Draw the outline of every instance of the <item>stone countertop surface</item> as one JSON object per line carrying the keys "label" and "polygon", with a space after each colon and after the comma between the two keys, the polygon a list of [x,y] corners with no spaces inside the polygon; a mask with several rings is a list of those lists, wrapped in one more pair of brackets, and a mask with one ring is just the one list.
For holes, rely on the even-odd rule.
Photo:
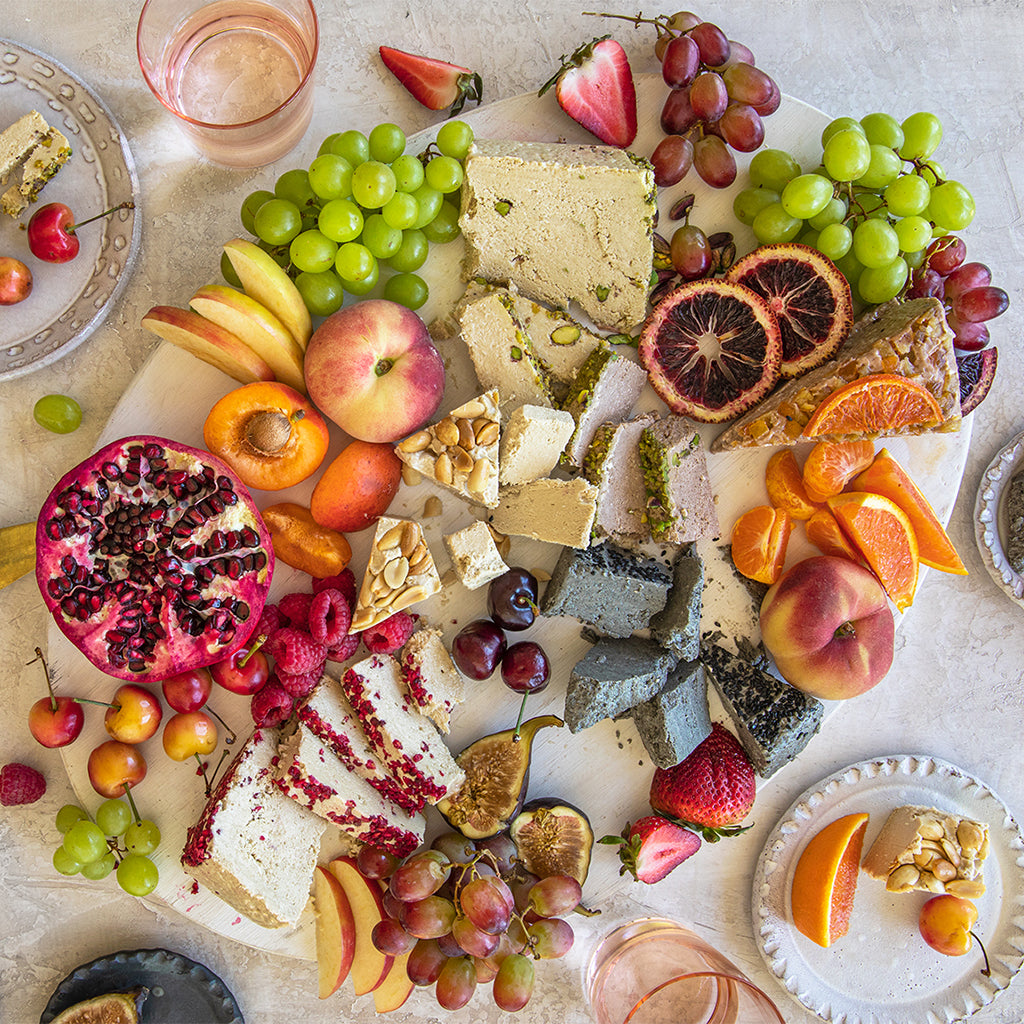
{"label": "stone countertop surface", "polygon": [[[1024,193],[1023,9],[1018,0],[819,0],[757,0],[739,5],[706,2],[698,12],[747,44],[784,90],[835,116],[883,110],[901,117],[921,108],[939,115],[946,131],[939,158],[974,191],[978,213],[967,232],[969,258],[990,264],[1013,304],[991,327],[1001,360],[994,388],[975,416],[969,455],[949,531],[970,572],[965,578],[930,571],[898,637],[895,665],[882,685],[839,708],[824,724],[825,742],[760,790],[751,832],[719,863],[716,847],[703,851],[682,884],[627,888],[604,920],[659,910],[691,924],[777,998],[787,1021],[803,1024],[819,1019],[788,1000],[765,969],[751,933],[750,882],[758,854],[774,822],[804,788],[845,765],[879,755],[917,751],[951,761],[986,781],[1016,816],[1024,809],[1024,763],[1020,742],[1024,613],[993,584],[976,549],[972,519],[975,496],[985,467],[1003,445],[1024,428],[1019,382],[1024,374],[1024,245],[1021,204]],[[90,453],[112,409],[157,342],[137,325],[153,303],[178,302],[217,268],[219,243],[237,233],[237,206],[247,193],[311,158],[320,139],[332,131],[393,120],[411,132],[440,121],[406,94],[380,65],[375,49],[382,43],[451,60],[481,71],[488,101],[535,90],[579,42],[610,30],[626,46],[635,71],[655,71],[651,31],[583,16],[577,0],[437,0],[318,3],[322,37],[313,125],[299,149],[272,167],[249,172],[226,169],[200,160],[143,83],[134,54],[135,16],[140,5],[96,0],[7,3],[1,34],[54,57],[95,88],[126,131],[138,168],[143,206],[142,252],[130,283],[104,323],[86,343],[52,365],[0,385],[0,434],[8,445],[0,505],[0,526],[32,520],[55,479]],[[317,1001],[315,964],[258,952],[206,931],[166,909],[124,896],[111,882],[90,884],[56,875],[51,866],[54,812],[73,797],[58,754],[36,746],[24,725],[29,706],[40,694],[31,650],[46,643],[47,617],[33,579],[27,576],[0,593],[1,760],[26,760],[48,776],[47,796],[34,806],[5,809],[0,819],[0,880],[5,920],[0,958],[0,1020],[12,1024],[36,1021],[56,983],[77,964],[114,950],[163,946],[204,962],[225,980],[252,1024],[374,1019],[372,1001]],[[585,926],[579,946],[564,963],[543,965],[535,998],[519,1020],[579,1022],[589,1020],[578,979],[598,926]],[[50,392],[74,394],[84,407],[84,424],[70,436],[51,435],[33,423],[32,405]],[[971,1019],[979,1024],[1008,1024],[1024,1020],[1024,984],[1019,980]],[[395,1020],[432,1021],[444,1016],[428,993],[416,993]],[[487,998],[480,994],[461,1019],[481,1019]],[[672,13],[664,2],[643,6],[644,14]],[[490,1010],[487,1019],[513,1020]]]}

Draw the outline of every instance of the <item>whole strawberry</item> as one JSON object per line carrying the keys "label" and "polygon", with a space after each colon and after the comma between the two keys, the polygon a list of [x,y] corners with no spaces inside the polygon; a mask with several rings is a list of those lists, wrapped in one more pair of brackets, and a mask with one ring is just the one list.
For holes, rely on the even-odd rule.
{"label": "whole strawberry", "polygon": [[701,839],[696,833],[668,819],[655,815],[648,815],[625,827],[621,836],[603,836],[599,841],[606,844],[619,844],[619,856],[622,863],[620,874],[630,873],[639,881],[650,884],[660,881],[676,867],[695,853],[701,847]]}
{"label": "whole strawberry", "polygon": [[27,765],[17,762],[5,764],[0,770],[0,805],[10,806],[34,803],[44,795],[46,788],[45,778],[37,770]]}
{"label": "whole strawberry", "polygon": [[714,841],[723,835],[734,835],[745,830],[737,827],[751,809],[755,796],[755,775],[751,762],[735,737],[720,723],[715,722],[710,735],[683,761],[671,768],[655,770],[650,792],[650,806],[656,811],[700,831],[708,841]]}

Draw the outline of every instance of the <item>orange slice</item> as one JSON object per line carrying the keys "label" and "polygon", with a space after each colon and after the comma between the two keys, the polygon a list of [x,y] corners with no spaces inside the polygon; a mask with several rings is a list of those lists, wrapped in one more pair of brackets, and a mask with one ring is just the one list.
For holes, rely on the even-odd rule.
{"label": "orange slice", "polygon": [[879,373],[859,378],[839,388],[818,405],[803,430],[804,437],[817,437],[827,435],[877,435],[913,426],[924,427],[939,424],[942,420],[942,411],[933,395],[924,387],[900,375]]}
{"label": "orange slice", "polygon": [[802,479],[807,495],[812,501],[821,502],[839,493],[856,474],[870,465],[874,455],[874,444],[868,440],[845,442],[818,442],[810,452],[804,465]]}
{"label": "orange slice", "polygon": [[827,500],[828,507],[847,536],[860,552],[898,609],[902,612],[912,604],[918,576],[919,560],[917,540],[909,518],[893,501],[881,495],[859,491],[843,493]]}
{"label": "orange slice", "polygon": [[859,563],[864,561],[846,537],[835,518],[828,509],[819,509],[805,522],[805,532],[808,540],[824,554],[848,559]]}
{"label": "orange slice", "polygon": [[919,560],[924,564],[948,573],[966,575],[967,571],[941,523],[936,516],[930,504],[911,478],[886,449],[882,447],[871,465],[857,476],[854,482],[857,489],[883,495],[891,500],[905,512],[913,527],[918,544]]}
{"label": "orange slice", "polygon": [[791,907],[794,924],[801,933],[820,946],[827,947],[847,933],[851,916],[861,853],[869,815],[862,812],[844,816],[828,824],[812,837],[802,852],[795,869],[791,888]]}
{"label": "orange slice", "polygon": [[749,578],[772,585],[781,575],[792,528],[792,519],[786,510],[764,505],[753,508],[738,518],[732,532],[732,557],[737,570]]}
{"label": "orange slice", "polygon": [[807,520],[821,506],[809,497],[804,485],[802,474],[791,449],[784,449],[772,455],[767,465],[765,482],[770,501],[774,507],[785,509],[794,520]]}

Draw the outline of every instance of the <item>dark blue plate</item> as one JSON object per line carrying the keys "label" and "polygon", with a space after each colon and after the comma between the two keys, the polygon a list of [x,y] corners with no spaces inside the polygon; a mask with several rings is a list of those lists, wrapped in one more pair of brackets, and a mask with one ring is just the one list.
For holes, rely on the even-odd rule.
{"label": "dark blue plate", "polygon": [[140,1015],[141,1024],[180,1024],[183,1020],[193,1024],[244,1024],[244,1019],[232,994],[218,977],[206,967],[179,954],[165,949],[147,949],[118,952],[96,959],[77,968],[58,985],[41,1016],[39,1024],[49,1024],[59,1013],[78,1002],[104,994],[129,990],[140,985],[150,989]]}

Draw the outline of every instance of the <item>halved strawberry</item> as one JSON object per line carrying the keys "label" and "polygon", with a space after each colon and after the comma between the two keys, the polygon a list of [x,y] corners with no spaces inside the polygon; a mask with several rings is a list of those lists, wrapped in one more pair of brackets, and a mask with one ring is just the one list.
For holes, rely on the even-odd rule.
{"label": "halved strawberry", "polygon": [[607,844],[619,844],[619,856],[622,863],[619,874],[631,873],[637,880],[650,884],[661,880],[677,866],[695,853],[701,847],[701,839],[697,834],[663,817],[651,815],[640,819],[631,825],[627,824],[621,836],[604,836],[599,842]]}
{"label": "halved strawberry", "polygon": [[554,84],[558,103],[566,113],[603,142],[622,149],[633,143],[637,133],[637,107],[634,81],[626,53],[618,42],[606,35],[581,46],[568,57],[563,55],[561,67],[537,94],[542,95]]}
{"label": "halved strawberry", "polygon": [[413,54],[386,46],[379,46],[379,53],[384,64],[419,102],[431,110],[441,110],[448,108],[449,117],[458,114],[469,99],[479,103],[482,97],[482,81],[480,75],[470,69],[435,59]]}

